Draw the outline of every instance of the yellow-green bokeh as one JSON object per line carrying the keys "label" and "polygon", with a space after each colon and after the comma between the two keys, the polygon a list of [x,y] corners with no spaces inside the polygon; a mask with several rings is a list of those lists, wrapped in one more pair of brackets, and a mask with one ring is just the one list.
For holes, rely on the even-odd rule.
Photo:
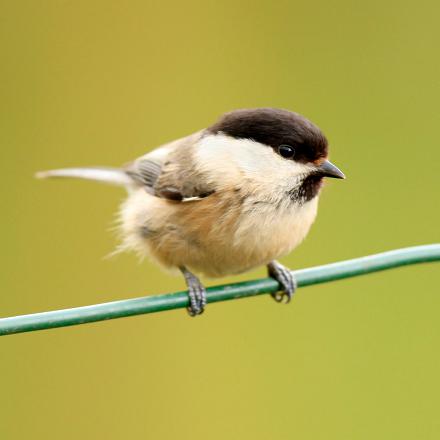
{"label": "yellow-green bokeh", "polygon": [[[241,107],[272,106],[296,110],[316,122],[331,140],[331,159],[347,173],[347,181],[329,182],[322,196],[319,217],[304,245],[282,261],[292,267],[305,267],[405,246],[439,241],[439,132],[440,113],[439,6],[437,1],[209,1],[123,1],[0,0],[1,67],[0,71],[1,233],[0,316],[8,316],[183,289],[183,280],[165,275],[148,261],[141,264],[131,254],[103,260],[114,248],[113,214],[124,195],[122,191],[86,182],[43,182],[32,179],[36,170],[75,165],[121,165],[159,144],[207,126],[222,112]],[[1,388],[0,435],[2,439],[314,439],[436,439],[440,437],[439,266],[427,264],[300,290],[290,307],[279,306],[266,297],[211,305],[201,318],[189,319],[183,310],[83,326],[1,338]],[[221,282],[248,279],[265,274],[262,269]]]}

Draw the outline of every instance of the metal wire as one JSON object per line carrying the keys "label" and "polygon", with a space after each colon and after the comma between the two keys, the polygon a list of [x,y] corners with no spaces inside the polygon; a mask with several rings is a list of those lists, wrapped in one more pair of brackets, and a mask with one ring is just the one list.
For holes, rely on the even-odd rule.
{"label": "metal wire", "polygon": [[[105,320],[188,307],[188,298],[186,290],[174,293],[152,296],[148,296],[75,308],[12,317],[0,319],[0,336],[18,333],[76,325]],[[440,244],[426,245],[401,249],[306,269],[293,272],[300,287],[337,280],[413,264],[440,261]],[[207,289],[207,302],[211,303],[277,292],[279,287],[277,282],[269,278],[213,287]]]}

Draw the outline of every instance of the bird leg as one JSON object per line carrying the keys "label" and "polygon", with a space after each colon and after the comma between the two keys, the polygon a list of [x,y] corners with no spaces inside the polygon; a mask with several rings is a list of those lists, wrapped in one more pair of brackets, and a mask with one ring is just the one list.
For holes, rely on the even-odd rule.
{"label": "bird leg", "polygon": [[207,302],[206,295],[206,291],[204,287],[198,278],[192,273],[184,267],[179,267],[185,279],[188,289],[188,295],[190,304],[187,310],[190,316],[194,316],[202,314],[205,306]]}
{"label": "bird leg", "polygon": [[290,270],[275,260],[272,260],[267,266],[269,276],[277,281],[280,285],[281,290],[276,292],[270,295],[278,302],[289,303],[292,297],[296,290],[297,286],[297,282],[294,276]]}

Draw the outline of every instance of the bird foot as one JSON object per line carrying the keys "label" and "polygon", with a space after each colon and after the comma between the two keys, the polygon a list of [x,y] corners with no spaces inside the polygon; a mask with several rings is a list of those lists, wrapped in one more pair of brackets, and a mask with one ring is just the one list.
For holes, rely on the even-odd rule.
{"label": "bird foot", "polygon": [[285,304],[289,303],[292,297],[296,290],[297,286],[297,282],[294,276],[290,270],[278,262],[274,260],[267,265],[268,271],[269,276],[274,279],[280,284],[281,290],[270,295],[278,302],[285,303]]}
{"label": "bird foot", "polygon": [[193,317],[199,315],[203,313],[207,302],[206,295],[206,291],[204,287],[198,278],[184,267],[182,267],[181,271],[185,278],[186,283],[188,288],[188,296],[190,304],[187,308],[189,315]]}

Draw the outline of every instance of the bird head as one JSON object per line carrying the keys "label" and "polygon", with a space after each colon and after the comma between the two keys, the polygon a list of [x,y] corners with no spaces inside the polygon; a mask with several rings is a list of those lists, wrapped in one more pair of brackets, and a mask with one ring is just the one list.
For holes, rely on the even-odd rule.
{"label": "bird head", "polygon": [[227,185],[234,181],[234,185],[241,184],[269,194],[281,192],[292,200],[304,203],[318,196],[324,177],[343,179],[344,175],[337,167],[328,160],[328,141],[320,129],[300,114],[286,110],[271,108],[250,109],[236,110],[225,114],[213,125],[206,130],[197,154],[202,167],[217,174],[214,179],[223,181]]}

